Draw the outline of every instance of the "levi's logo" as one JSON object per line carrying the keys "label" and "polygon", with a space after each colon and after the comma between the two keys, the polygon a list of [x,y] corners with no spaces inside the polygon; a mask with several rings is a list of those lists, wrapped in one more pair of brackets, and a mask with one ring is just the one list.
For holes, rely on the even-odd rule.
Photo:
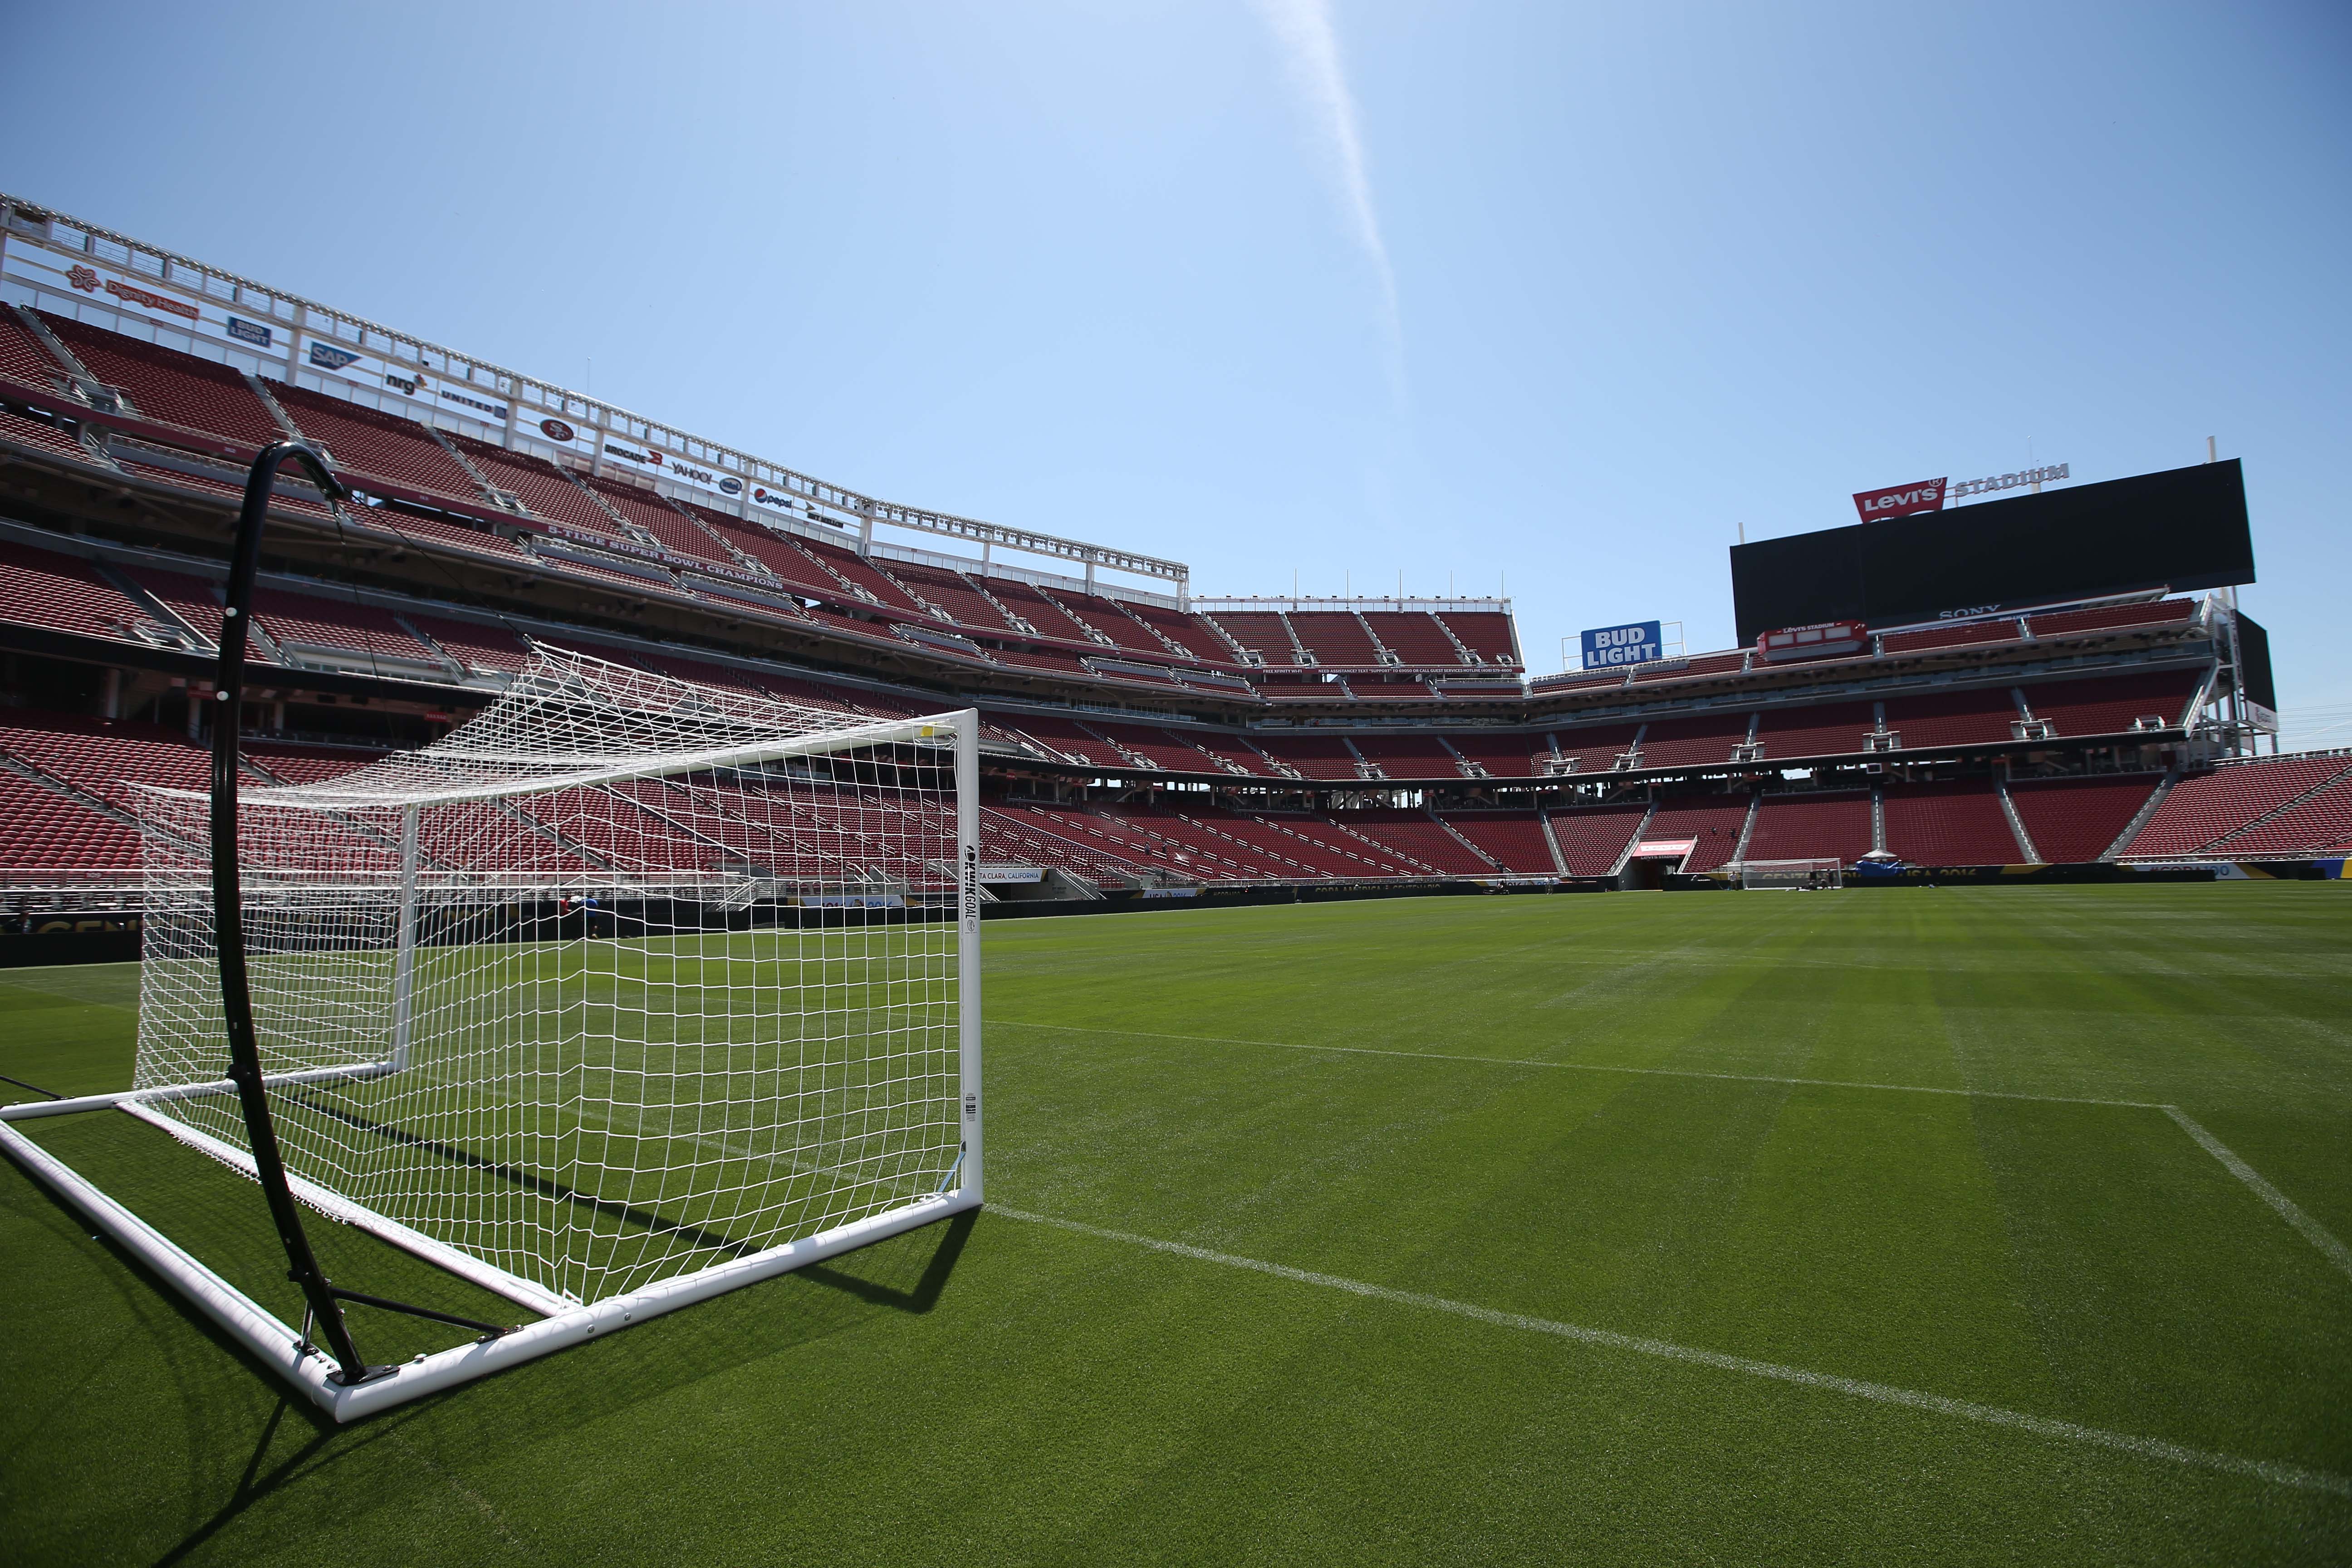
{"label": "levi's logo", "polygon": [[1937,510],[1942,507],[1948,479],[1938,479],[1885,489],[1854,493],[1853,498],[1861,518],[1865,521]]}

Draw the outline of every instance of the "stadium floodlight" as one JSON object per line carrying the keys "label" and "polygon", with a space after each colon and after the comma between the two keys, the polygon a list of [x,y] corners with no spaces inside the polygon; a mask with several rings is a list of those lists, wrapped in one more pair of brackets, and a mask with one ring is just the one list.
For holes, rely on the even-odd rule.
{"label": "stadium floodlight", "polygon": [[[142,786],[146,907],[137,1068],[130,1091],[9,1109],[9,1119],[114,1105],[260,1182],[309,1312],[299,1332],[3,1121],[0,1145],[338,1420],[349,1420],[980,1205],[982,1200],[977,719],[971,711],[844,727],[843,716],[544,648],[490,707],[439,741],[319,784],[237,788],[236,704],[253,555],[241,536],[224,637],[214,794]],[[510,1329],[338,1288],[320,1272],[303,1229],[302,1207],[367,1231],[531,1310],[540,1321]],[[478,1330],[480,1339],[394,1367],[366,1364],[341,1318],[351,1300]],[[248,500],[265,506],[269,488],[258,462]]]}
{"label": "stadium floodlight", "polygon": [[1813,890],[1843,889],[1844,864],[1835,858],[1747,860],[1740,865],[1741,887],[1745,889]]}

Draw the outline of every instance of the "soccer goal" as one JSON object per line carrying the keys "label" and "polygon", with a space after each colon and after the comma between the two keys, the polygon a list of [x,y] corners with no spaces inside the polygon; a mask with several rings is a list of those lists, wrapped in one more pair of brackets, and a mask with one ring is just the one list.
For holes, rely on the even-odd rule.
{"label": "soccer goal", "polygon": [[1843,862],[1832,858],[1745,861],[1740,868],[1741,888],[1748,889],[1813,890],[1843,888]]}
{"label": "soccer goal", "polygon": [[[362,1229],[504,1297],[532,1318],[519,1329],[424,1312],[486,1331],[479,1340],[395,1367],[365,1366],[329,1299],[290,1326],[5,1122],[6,1149],[335,1417],[347,1420],[978,1205],[982,1198],[977,717],[971,711],[887,722],[675,680],[578,654],[542,649],[493,705],[439,741],[321,784],[243,788],[236,795],[237,941],[216,931],[209,798],[199,791],[137,789],[145,837],[145,952],[134,1088],[123,1094],[12,1110],[48,1112],[109,1103],[247,1175],[281,1166],[292,1199],[276,1219],[299,1278],[307,1249],[293,1205]],[[256,1120],[236,1072],[225,965],[242,954],[266,1114]],[[326,1297],[369,1301],[319,1277]]]}

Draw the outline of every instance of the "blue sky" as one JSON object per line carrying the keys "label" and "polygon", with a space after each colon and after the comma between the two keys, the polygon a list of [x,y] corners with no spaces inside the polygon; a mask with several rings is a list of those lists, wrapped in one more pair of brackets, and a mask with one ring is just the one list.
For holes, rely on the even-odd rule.
{"label": "blue sky", "polygon": [[1694,649],[1730,644],[1729,543],[1852,521],[1854,489],[2064,460],[2085,480],[2200,461],[2208,435],[2246,465],[2262,578],[2243,603],[2273,629],[2290,743],[2352,743],[2352,643],[2337,627],[2352,567],[2344,492],[2352,424],[2352,13],[2338,5],[1608,7],[1248,0],[1039,4],[704,6],[26,7],[13,12],[0,188],[619,402],[875,494],[1189,560],[1202,593],[1385,591],[1510,592],[1535,668],[1580,626],[1679,618]]}

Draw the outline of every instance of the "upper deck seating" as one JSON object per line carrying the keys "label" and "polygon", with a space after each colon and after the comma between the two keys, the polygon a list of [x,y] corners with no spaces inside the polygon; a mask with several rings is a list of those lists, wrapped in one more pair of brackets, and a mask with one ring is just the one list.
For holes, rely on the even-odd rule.
{"label": "upper deck seating", "polygon": [[2185,597],[2032,616],[2027,622],[2035,638],[2077,636],[2095,631],[2149,628],[2187,623],[2196,612],[2196,601]]}
{"label": "upper deck seating", "polygon": [[1076,722],[1049,715],[999,715],[999,721],[1014,733],[1026,737],[1046,750],[1082,765],[1114,771],[1129,771],[1133,767],[1112,744],[1081,728]]}
{"label": "upper deck seating", "polygon": [[283,435],[272,415],[237,371],[219,363],[43,311],[43,321],[100,382],[128,395],[141,417],[151,423],[173,426],[257,450]]}
{"label": "upper deck seating", "polygon": [[83,635],[127,640],[133,624],[152,618],[106,579],[93,563],[81,558],[0,540],[0,619]]}
{"label": "upper deck seating", "polygon": [[535,518],[597,534],[618,535],[621,531],[608,514],[551,462],[527,452],[513,452],[464,435],[450,433],[448,438],[496,489],[513,494]]}
{"label": "upper deck seating", "polygon": [[[1068,618],[1079,625],[1082,637],[1087,629],[1100,632],[1116,647],[1160,660],[1188,656],[1172,654],[1160,639],[1126,610],[1118,600],[1103,595],[1088,595],[1060,588],[1048,593],[1040,589],[1040,595],[1060,605]],[[1230,655],[1219,655],[1221,660],[1229,661]],[[992,589],[997,580],[990,579]]]}
{"label": "upper deck seating", "polygon": [[1162,606],[1139,602],[1119,600],[1113,602],[1133,617],[1159,632],[1205,661],[1230,666],[1236,662],[1234,650],[1200,619]]}
{"label": "upper deck seating", "polygon": [[1746,666],[1746,655],[1743,650],[1695,657],[1679,663],[1663,663],[1633,667],[1632,679],[1635,685],[1738,672]]}
{"label": "upper deck seating", "polygon": [[1874,705],[1868,702],[1843,702],[1802,708],[1767,710],[1759,716],[1757,737],[1768,760],[1840,756],[1860,753],[1864,748],[1864,737],[1874,729]]}
{"label": "upper deck seating", "polygon": [[1520,663],[1510,616],[1497,611],[1458,612],[1449,610],[1441,616],[1456,639],[1487,664],[1517,667]]}
{"label": "upper deck seating", "polygon": [[404,491],[453,500],[477,509],[487,503],[478,485],[423,426],[408,419],[295,386],[273,385],[273,394],[301,432],[327,449],[340,476],[359,488],[368,489],[371,479]]}
{"label": "upper deck seating", "polygon": [[2023,637],[2015,616],[2006,616],[1986,621],[1958,624],[1890,634],[1880,639],[1883,652],[1888,655],[2020,641]]}
{"label": "upper deck seating", "polygon": [[[1644,769],[1716,765],[1729,763],[1733,749],[1746,742],[1748,727],[1747,714],[1722,712],[1651,722],[1641,735],[1641,767]],[[1570,742],[1565,731],[1561,737],[1564,748]]]}
{"label": "upper deck seating", "polygon": [[2158,781],[2156,774],[2026,781],[2011,784],[2010,796],[2027,834],[2044,862],[2053,864],[2089,863],[2103,858],[2145,805]]}
{"label": "upper deck seating", "polygon": [[2179,727],[2189,702],[2204,683],[2205,672],[2202,668],[2093,679],[2050,681],[2022,689],[2034,719],[2048,721],[2061,738],[2127,733],[2143,719],[2158,720],[2165,729]]}
{"label": "upper deck seating", "polygon": [[0,305],[0,375],[31,390],[47,392],[58,389],[66,382],[65,369],[31,331],[26,329],[5,305]]}
{"label": "upper deck seating", "polygon": [[1379,668],[1381,665],[1378,651],[1357,616],[1351,612],[1293,611],[1287,618],[1300,643],[1315,656],[1318,665],[1344,668]]}
{"label": "upper deck seating", "polygon": [[[1710,795],[1675,797],[1662,802],[1643,836],[1648,840],[1668,841],[1695,840],[1695,845],[1680,863],[1683,871],[1696,873],[1715,870],[1732,858],[1749,814],[1749,797],[1744,793],[1734,796]],[[1570,813],[1553,813],[1556,833]]]}
{"label": "upper deck seating", "polygon": [[[909,598],[905,592],[854,552],[821,540],[793,536],[784,536],[789,546],[803,552],[837,574],[870,594],[874,604],[931,619],[933,614]],[[837,584],[827,587],[824,596],[839,599],[841,591]]]}
{"label": "upper deck seating", "polygon": [[1872,800],[1867,789],[1785,795],[1765,795],[1746,856],[1747,861],[1833,858],[1848,865],[1874,849]]}
{"label": "upper deck seating", "polygon": [[1014,630],[1005,616],[960,572],[917,563],[887,560],[877,563],[882,570],[903,584],[911,594],[940,607],[949,618],[965,626],[992,632]]}
{"label": "upper deck seating", "polygon": [[2176,784],[2125,852],[2133,858],[2192,855],[2351,770],[2352,756],[2323,757],[2286,757],[2229,764],[2210,773],[2186,776]]}
{"label": "upper deck seating", "polygon": [[[147,567],[126,567],[123,574],[214,647],[217,647],[223,622],[221,589],[206,580],[182,574]],[[247,662],[274,663],[257,645],[248,640]]]}
{"label": "upper deck seating", "polygon": [[1884,793],[1886,849],[1906,861],[1929,867],[1999,866],[2021,863],[2024,858],[1990,779],[1944,784],[1888,787]]}
{"label": "upper deck seating", "polygon": [[1647,814],[1646,805],[1631,803],[1551,810],[1546,813],[1568,874],[1585,877],[1607,876],[1615,869]]}
{"label": "upper deck seating", "polygon": [[1257,655],[1268,668],[1291,668],[1298,661],[1283,616],[1279,613],[1255,612],[1221,612],[1209,618],[1243,648]]}
{"label": "upper deck seating", "polygon": [[732,569],[736,560],[690,517],[657,493],[614,479],[576,475],[578,480],[634,525],[646,531],[673,553],[689,559],[709,561]]}
{"label": "upper deck seating", "polygon": [[381,759],[386,753],[352,749],[327,749],[247,740],[242,744],[242,752],[249,768],[256,768],[282,784],[296,785],[312,784],[340,777]]}
{"label": "upper deck seating", "polygon": [[[1089,645],[1095,640],[1055,603],[1031,584],[1014,580],[991,578],[987,586],[1010,611],[1031,623],[1038,636]],[[1164,654],[1165,650],[1154,643],[1153,651]]]}
{"label": "upper deck seating", "polygon": [[1885,699],[1885,727],[1897,735],[1903,751],[2002,742],[2012,738],[2012,726],[2020,716],[2009,687],[2000,686]]}
{"label": "upper deck seating", "polygon": [[1460,653],[1435,617],[1426,611],[1365,611],[1362,616],[1375,637],[1406,666],[1461,667],[1464,663]]}

